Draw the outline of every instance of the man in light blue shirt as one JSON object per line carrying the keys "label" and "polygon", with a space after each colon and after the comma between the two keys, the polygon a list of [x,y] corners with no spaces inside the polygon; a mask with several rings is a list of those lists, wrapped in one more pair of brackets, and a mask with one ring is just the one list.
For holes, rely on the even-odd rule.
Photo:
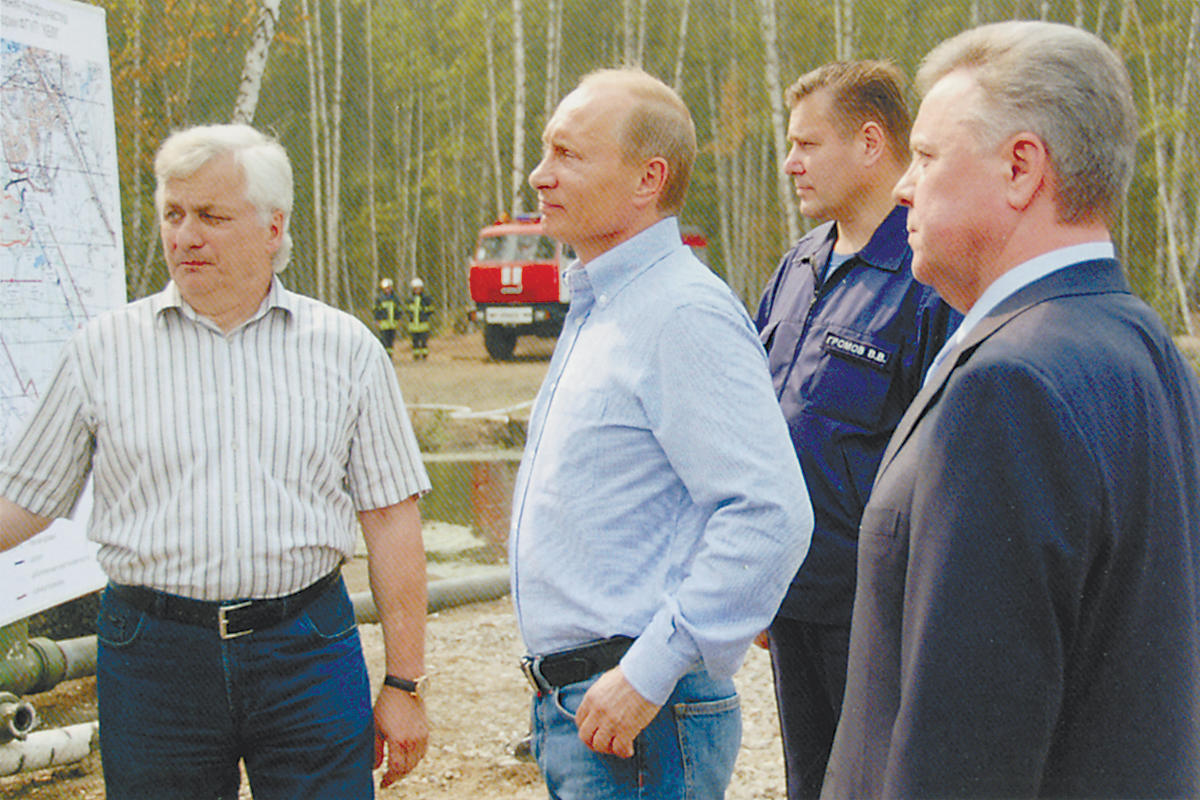
{"label": "man in light blue shirt", "polygon": [[530,176],[548,233],[572,245],[580,258],[569,270],[571,309],[533,411],[525,457],[517,480],[510,542],[515,606],[526,648],[525,671],[535,686],[533,750],[553,798],[722,796],[729,781],[740,740],[740,714],[732,679],[752,638],[769,623],[808,548],[813,521],[808,495],[767,371],[765,356],[751,321],[732,292],[682,245],[677,221],[696,149],[691,117],[674,91],[639,70],[613,70],[590,74],[564,99],[545,128],[543,159]]}

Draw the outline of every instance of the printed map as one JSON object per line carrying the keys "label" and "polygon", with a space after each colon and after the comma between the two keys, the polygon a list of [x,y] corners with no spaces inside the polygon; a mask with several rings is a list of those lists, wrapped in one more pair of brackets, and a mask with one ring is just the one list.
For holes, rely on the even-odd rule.
{"label": "printed map", "polygon": [[[62,344],[87,320],[126,301],[111,80],[103,9],[63,0],[0,0],[0,446],[9,441],[33,408],[53,372]],[[91,502],[83,498],[72,521],[61,522],[24,545],[0,555],[0,626],[100,587],[104,581],[82,529]]]}

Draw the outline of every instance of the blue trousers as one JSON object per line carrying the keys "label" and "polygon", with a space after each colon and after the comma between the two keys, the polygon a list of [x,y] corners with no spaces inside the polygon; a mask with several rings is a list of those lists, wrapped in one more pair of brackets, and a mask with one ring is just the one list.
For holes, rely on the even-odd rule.
{"label": "blue trousers", "polygon": [[97,673],[102,760],[108,800],[145,800],[169,797],[179,800],[236,799],[240,782],[239,761],[244,761],[255,800],[344,800],[374,797],[372,770],[374,732],[368,680],[351,603],[340,579],[296,616],[272,628],[222,641],[216,631],[154,618],[136,610],[107,590],[101,600]]}
{"label": "blue trousers", "polygon": [[716,680],[700,669],[683,676],[663,708],[635,741],[635,755],[631,760],[592,752],[580,741],[574,716],[584,696],[598,676],[534,698],[532,750],[554,800],[622,800],[636,798],[647,800],[713,800],[723,797],[733,772],[741,738],[740,702],[731,680]]}

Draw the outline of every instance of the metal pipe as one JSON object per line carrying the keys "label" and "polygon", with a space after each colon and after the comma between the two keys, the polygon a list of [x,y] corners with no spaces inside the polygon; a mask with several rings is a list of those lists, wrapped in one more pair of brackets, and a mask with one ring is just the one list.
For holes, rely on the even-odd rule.
{"label": "metal pipe", "polygon": [[41,637],[26,640],[14,635],[9,641],[0,664],[0,690],[19,695],[40,693],[47,691],[63,681],[95,674],[96,644],[94,636],[76,638],[57,642]]}
{"label": "metal pipe", "polygon": [[[95,674],[97,645],[95,636],[80,637],[56,642],[42,637],[26,640],[20,627],[21,622],[0,630],[0,691],[18,695],[43,693],[64,681]],[[429,583],[427,607],[429,613],[466,604],[498,599],[509,592],[509,571],[507,567],[497,567],[470,577],[436,580]],[[370,591],[352,595],[357,623],[378,623],[378,614]]]}
{"label": "metal pipe", "polygon": [[10,693],[0,691],[0,744],[6,743],[13,740],[24,740],[38,723],[38,718],[35,708],[29,703]]}
{"label": "metal pipe", "polygon": [[98,722],[93,721],[63,728],[30,734],[22,741],[16,741],[0,746],[0,777],[45,768],[77,763],[88,756],[98,734]]}
{"label": "metal pipe", "polygon": [[[431,613],[458,606],[497,599],[509,593],[509,571],[507,567],[501,567],[468,577],[442,579],[431,582],[428,587],[427,612]],[[371,592],[362,592],[350,596],[354,606],[357,623],[362,624],[380,622]]]}

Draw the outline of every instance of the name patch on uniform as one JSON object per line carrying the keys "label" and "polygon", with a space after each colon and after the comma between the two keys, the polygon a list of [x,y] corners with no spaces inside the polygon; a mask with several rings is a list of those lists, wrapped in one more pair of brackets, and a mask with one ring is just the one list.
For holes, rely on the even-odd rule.
{"label": "name patch on uniform", "polygon": [[869,343],[859,341],[837,333],[830,332],[825,335],[823,349],[827,352],[866,364],[872,367],[883,370],[887,369],[892,356],[891,352]]}

